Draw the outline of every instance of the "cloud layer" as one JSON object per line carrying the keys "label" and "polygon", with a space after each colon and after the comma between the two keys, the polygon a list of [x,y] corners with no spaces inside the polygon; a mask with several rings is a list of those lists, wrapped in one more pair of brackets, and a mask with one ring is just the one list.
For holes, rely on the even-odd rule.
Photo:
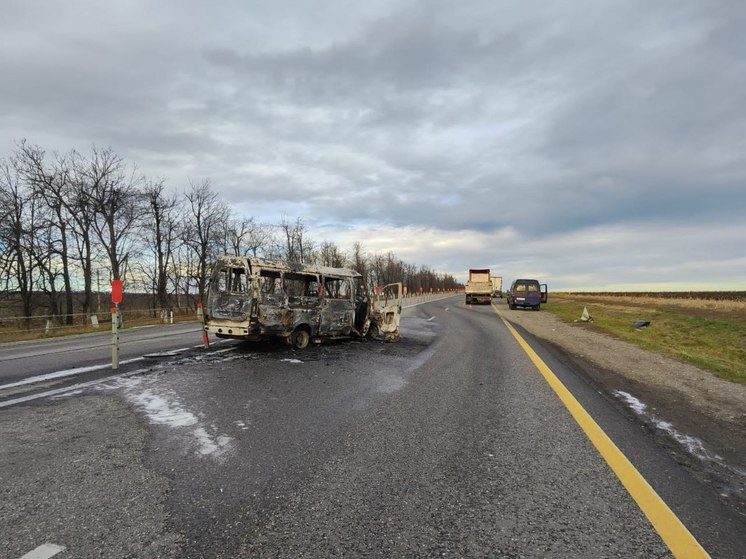
{"label": "cloud layer", "polygon": [[94,143],[111,145],[151,174],[166,176],[177,189],[190,177],[208,176],[238,210],[270,221],[282,214],[301,215],[332,240],[364,240],[370,249],[387,249],[460,276],[468,266],[491,265],[508,277],[537,275],[563,288],[621,285],[746,288],[746,264],[742,241],[746,236],[746,35],[746,6],[738,2],[606,2],[529,4],[518,2],[455,3],[422,1],[367,4],[285,2],[220,4],[127,2],[113,6],[94,2],[48,3],[10,2],[1,21],[0,147],[5,155],[20,137],[60,150]]}

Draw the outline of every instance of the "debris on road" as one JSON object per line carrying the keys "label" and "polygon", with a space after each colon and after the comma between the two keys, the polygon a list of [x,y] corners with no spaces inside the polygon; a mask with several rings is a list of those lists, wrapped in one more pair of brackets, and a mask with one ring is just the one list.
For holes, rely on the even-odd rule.
{"label": "debris on road", "polygon": [[651,321],[647,321],[639,320],[640,321],[636,321],[633,323],[633,327],[637,329],[643,329],[649,327],[651,323]]}

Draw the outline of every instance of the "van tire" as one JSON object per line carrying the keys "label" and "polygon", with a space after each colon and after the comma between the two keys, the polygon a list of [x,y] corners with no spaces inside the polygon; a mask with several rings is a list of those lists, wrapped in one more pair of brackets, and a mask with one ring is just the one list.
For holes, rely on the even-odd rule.
{"label": "van tire", "polygon": [[377,339],[380,335],[380,329],[376,322],[371,322],[371,323],[367,332],[368,337],[373,339]]}
{"label": "van tire", "polygon": [[508,306],[510,310],[516,310],[516,306],[514,304],[510,303],[509,302]]}
{"label": "van tire", "polygon": [[291,335],[291,345],[296,349],[305,349],[309,345],[310,339],[310,334],[307,329],[302,327],[297,327]]}
{"label": "van tire", "polygon": [[534,311],[540,311],[540,304],[533,306],[532,309]]}

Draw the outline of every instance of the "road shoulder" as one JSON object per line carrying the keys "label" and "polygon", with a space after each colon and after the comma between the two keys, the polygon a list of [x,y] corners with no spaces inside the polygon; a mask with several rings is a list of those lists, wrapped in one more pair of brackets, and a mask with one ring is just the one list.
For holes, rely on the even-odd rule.
{"label": "road shoulder", "polygon": [[627,414],[636,418],[675,458],[718,492],[721,498],[743,513],[746,508],[746,441],[734,434],[746,431],[746,387],[719,378],[709,372],[645,350],[607,335],[563,322],[547,312],[510,311],[503,305],[498,305],[505,317],[549,346],[576,370],[610,395]]}
{"label": "road shoulder", "polygon": [[0,540],[0,557],[18,557],[48,541],[65,547],[70,556],[83,557],[98,556],[115,549],[117,556],[158,557],[178,557],[179,535],[163,531],[167,515],[164,501],[168,488],[168,480],[144,466],[143,460],[148,430],[132,409],[115,397],[84,396],[42,406],[20,407],[3,411],[0,421],[0,477],[3,487],[0,500],[0,533],[9,536]]}

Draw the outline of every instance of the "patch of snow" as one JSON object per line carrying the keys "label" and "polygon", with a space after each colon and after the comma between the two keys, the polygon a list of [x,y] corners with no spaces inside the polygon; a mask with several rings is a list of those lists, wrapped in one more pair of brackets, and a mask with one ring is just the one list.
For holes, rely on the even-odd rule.
{"label": "patch of snow", "polygon": [[159,424],[164,424],[174,427],[181,427],[195,425],[198,421],[196,416],[180,407],[178,403],[170,402],[164,398],[151,392],[149,389],[138,394],[129,395],[130,400],[146,413],[151,422]]}
{"label": "patch of snow", "polygon": [[617,390],[612,393],[624,401],[635,413],[643,418],[650,424],[674,440],[688,453],[703,462],[715,463],[727,469],[740,475],[744,475],[745,472],[726,463],[722,457],[708,450],[705,446],[703,441],[695,437],[681,433],[669,422],[663,420],[648,411],[648,406],[638,399],[627,392]]}
{"label": "patch of snow", "polygon": [[280,360],[281,362],[296,363],[303,363],[303,361],[298,359],[295,359],[285,358]]}
{"label": "patch of snow", "polygon": [[721,462],[723,458],[718,455],[708,451],[701,440],[692,436],[683,434],[676,430],[671,423],[652,417],[652,422],[657,428],[671,436],[675,440],[691,454],[702,460],[707,460]]}
{"label": "patch of snow", "polygon": [[647,408],[647,405],[632,395],[623,391],[617,390],[613,392],[613,394],[624,401],[636,414],[641,415],[645,413]]}
{"label": "patch of snow", "polygon": [[199,454],[205,456],[212,455],[216,457],[222,456],[226,451],[230,449],[232,441],[231,437],[225,435],[221,435],[215,438],[208,433],[203,427],[199,427],[193,431],[193,433],[199,444],[198,449]]}
{"label": "patch of snow", "polygon": [[[200,424],[200,418],[205,414],[189,412],[176,398],[156,392],[152,387],[142,391],[143,378],[122,378],[104,388],[111,389],[122,389],[126,398],[139,410],[144,413],[151,423],[168,426],[188,435],[190,440],[188,448],[196,448],[196,452],[201,456],[209,456],[215,458],[221,458],[232,448],[233,439],[226,435],[213,435],[205,427]],[[152,379],[148,380],[152,385]],[[212,431],[216,430],[213,426]]]}

